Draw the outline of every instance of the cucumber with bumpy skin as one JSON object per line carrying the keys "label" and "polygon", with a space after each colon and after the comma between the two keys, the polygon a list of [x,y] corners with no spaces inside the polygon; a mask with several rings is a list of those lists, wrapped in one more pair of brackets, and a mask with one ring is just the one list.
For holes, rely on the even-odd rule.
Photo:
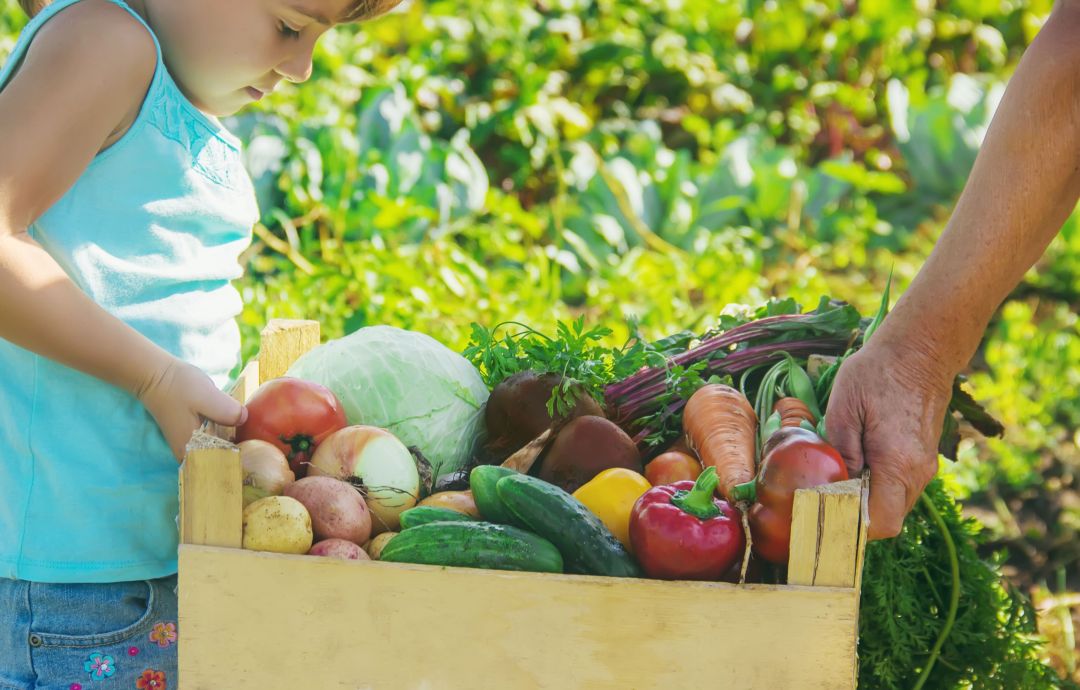
{"label": "cucumber with bumpy skin", "polygon": [[404,530],[386,545],[380,557],[381,561],[506,570],[561,573],[563,569],[563,560],[558,549],[548,540],[518,528],[484,522],[450,521],[424,524]]}
{"label": "cucumber with bumpy skin", "polygon": [[530,529],[553,543],[562,555],[567,572],[618,577],[641,577],[641,570],[626,549],[603,523],[577,499],[559,487],[529,475],[517,474],[499,479],[496,486],[499,500]]}
{"label": "cucumber with bumpy skin", "polygon": [[477,508],[483,518],[494,523],[514,525],[519,527],[523,526],[510,511],[506,508],[498,497],[496,490],[496,483],[504,477],[520,474],[514,470],[496,465],[478,465],[471,470],[469,478],[470,486]]}
{"label": "cucumber with bumpy skin", "polygon": [[416,506],[402,512],[399,516],[402,530],[413,528],[425,524],[443,521],[474,521],[473,517],[457,511],[446,508],[434,506]]}

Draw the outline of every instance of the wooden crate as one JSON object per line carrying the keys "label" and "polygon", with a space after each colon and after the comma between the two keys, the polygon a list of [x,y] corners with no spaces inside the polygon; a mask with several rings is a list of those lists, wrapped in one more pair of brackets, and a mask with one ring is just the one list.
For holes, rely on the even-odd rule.
{"label": "wooden crate", "polygon": [[[788,586],[742,585],[509,572],[282,555],[241,550],[241,473],[238,449],[229,442],[205,438],[191,446],[181,470],[181,544],[179,554],[179,664],[183,690],[328,690],[557,689],[618,690],[696,688],[765,690],[856,688],[859,595],[866,536],[867,477],[798,492],[795,504]],[[319,342],[317,322],[274,321],[263,333],[260,357],[246,368],[233,394],[245,401],[260,382],[282,375],[293,360]],[[218,438],[230,439],[230,429],[216,429]]]}

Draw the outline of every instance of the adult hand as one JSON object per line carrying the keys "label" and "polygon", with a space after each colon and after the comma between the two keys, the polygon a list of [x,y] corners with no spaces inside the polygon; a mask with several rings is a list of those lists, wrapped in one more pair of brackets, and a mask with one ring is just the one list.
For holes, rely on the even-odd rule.
{"label": "adult hand", "polygon": [[218,389],[209,377],[198,368],[176,358],[168,358],[136,394],[157,422],[166,440],[179,462],[184,456],[186,446],[195,430],[201,425],[204,419],[225,426],[238,426],[247,420],[247,410],[243,405]]}
{"label": "adult hand", "polygon": [[856,476],[866,467],[870,468],[869,523],[868,534],[869,539],[889,538],[899,534],[906,516],[938,469],[938,443],[952,389],[952,377],[940,372],[930,357],[922,356],[911,346],[894,346],[878,336],[843,363],[835,379],[826,414],[826,431],[829,442],[842,454],[851,476]]}

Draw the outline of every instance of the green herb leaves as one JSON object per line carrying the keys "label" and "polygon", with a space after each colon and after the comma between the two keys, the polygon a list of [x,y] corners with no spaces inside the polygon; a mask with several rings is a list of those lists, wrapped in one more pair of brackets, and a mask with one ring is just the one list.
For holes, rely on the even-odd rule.
{"label": "green herb leaves", "polygon": [[[604,347],[601,342],[613,332],[607,327],[596,327],[586,330],[583,316],[569,324],[557,321],[555,337],[550,337],[526,325],[511,321],[501,323],[489,330],[475,323],[471,324],[472,332],[469,344],[462,354],[480,370],[487,385],[492,388],[508,376],[524,370],[562,375],[563,379],[555,389],[548,405],[549,414],[564,414],[575,406],[579,390],[583,391],[604,405],[604,386],[653,361],[663,361],[663,355],[634,336],[621,348]],[[516,325],[520,330],[499,335],[499,330]],[[663,345],[669,346],[679,340],[676,336]]]}

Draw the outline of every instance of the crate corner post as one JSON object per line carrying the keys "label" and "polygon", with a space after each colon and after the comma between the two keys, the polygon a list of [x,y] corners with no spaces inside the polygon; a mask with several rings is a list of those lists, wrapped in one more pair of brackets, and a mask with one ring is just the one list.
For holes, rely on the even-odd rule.
{"label": "crate corner post", "polygon": [[199,434],[192,440],[179,472],[180,544],[240,548],[242,543],[242,492],[243,474],[238,446],[205,434]]}
{"label": "crate corner post", "polygon": [[846,656],[852,661],[845,679],[851,689],[857,688],[858,668],[857,646],[859,604],[863,556],[866,542],[866,499],[868,491],[867,477],[857,478],[796,491],[793,508],[788,569],[788,585],[842,588],[848,590],[847,603],[854,630],[838,642],[847,648]]}
{"label": "crate corner post", "polygon": [[288,369],[300,356],[319,345],[321,336],[320,322],[312,320],[300,320],[272,319],[260,333],[260,342],[258,378],[260,383],[285,375]]}

